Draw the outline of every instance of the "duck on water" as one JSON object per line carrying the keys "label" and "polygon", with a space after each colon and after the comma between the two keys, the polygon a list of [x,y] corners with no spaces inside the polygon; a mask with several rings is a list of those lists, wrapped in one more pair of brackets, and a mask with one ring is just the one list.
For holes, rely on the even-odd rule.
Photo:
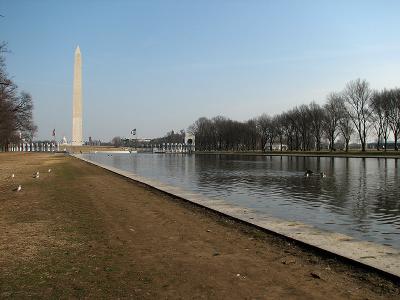
{"label": "duck on water", "polygon": [[[307,169],[304,174],[305,177],[309,177],[313,175],[315,173],[312,170],[308,169]],[[321,178],[325,178],[326,177],[326,173],[324,172],[320,172],[319,174]]]}

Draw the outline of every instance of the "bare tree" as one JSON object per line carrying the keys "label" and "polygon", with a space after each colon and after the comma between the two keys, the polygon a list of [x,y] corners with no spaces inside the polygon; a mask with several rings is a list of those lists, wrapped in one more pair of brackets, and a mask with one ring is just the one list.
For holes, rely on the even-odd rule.
{"label": "bare tree", "polygon": [[394,137],[394,145],[396,152],[398,149],[398,140],[400,132],[400,89],[392,89],[388,94],[388,104],[389,108],[388,109],[389,113],[388,117],[389,125]]}
{"label": "bare tree", "polygon": [[387,142],[389,134],[389,116],[390,112],[389,110],[389,106],[391,95],[391,91],[384,90],[379,92],[375,91],[372,96],[370,106],[372,111],[371,118],[373,126],[377,135],[377,150],[380,150],[381,142],[383,136],[384,142],[384,149],[386,150],[387,146]]}
{"label": "bare tree", "polygon": [[350,81],[346,86],[342,94],[345,102],[347,105],[347,110],[348,114],[356,129],[361,143],[362,151],[366,151],[366,141],[368,132],[370,125],[371,111],[368,106],[370,102],[372,96],[372,92],[367,81],[365,80],[357,79],[353,81]]}
{"label": "bare tree", "polygon": [[339,124],[339,128],[341,135],[343,138],[345,142],[345,151],[348,152],[349,148],[349,144],[351,137],[354,132],[353,122],[352,121],[349,114],[347,113],[345,113],[340,119]]}
{"label": "bare tree", "polygon": [[296,123],[299,130],[300,135],[301,139],[301,150],[303,151],[310,150],[311,148],[312,133],[311,130],[311,115],[310,111],[309,106],[308,106],[304,104],[297,107],[294,110],[295,123]]}
{"label": "bare tree", "polygon": [[281,114],[274,117],[274,123],[276,127],[277,132],[277,136],[279,140],[280,146],[280,151],[283,151],[283,148],[284,138],[286,134],[286,129],[285,122],[286,124],[285,115],[283,114]]}
{"label": "bare tree", "polygon": [[189,131],[193,134],[195,135],[196,141],[196,148],[202,151],[206,151],[215,150],[215,148],[213,147],[215,139],[215,128],[213,122],[207,118],[203,117],[201,117],[193,124],[189,127]]}
{"label": "bare tree", "polygon": [[272,151],[273,149],[273,145],[277,136],[278,136],[278,127],[279,127],[276,116],[273,117],[269,119],[268,130],[266,134],[267,137],[267,141],[269,145],[269,151]]}
{"label": "bare tree", "polygon": [[215,126],[215,145],[214,149],[217,150],[221,150],[225,148],[225,139],[227,132],[227,123],[228,119],[225,117],[221,116],[217,116],[212,119],[212,121]]}
{"label": "bare tree", "polygon": [[290,150],[300,150],[301,146],[300,137],[300,128],[298,118],[298,110],[299,109],[295,108],[290,110],[284,114],[284,119],[285,129],[287,136],[288,145]]}
{"label": "bare tree", "polygon": [[4,55],[7,51],[5,43],[1,43],[0,46],[0,147],[6,150],[10,142],[20,142],[21,137],[27,140],[32,140],[37,128],[34,124],[32,115],[33,107],[33,103],[31,95],[25,92],[19,94],[17,85],[9,78],[6,71]]}
{"label": "bare tree", "polygon": [[337,93],[330,93],[327,98],[327,102],[324,106],[324,112],[325,110],[324,119],[324,131],[329,141],[329,147],[330,151],[335,150],[335,141],[339,133],[339,123],[345,112],[344,103],[343,98]]}
{"label": "bare tree", "polygon": [[245,145],[247,145],[247,149],[245,150],[250,150],[255,151],[257,148],[257,144],[259,139],[259,135],[257,129],[257,121],[255,118],[247,121],[245,124],[246,131],[245,136]]}
{"label": "bare tree", "polygon": [[185,134],[184,130],[180,130],[179,132],[174,132],[174,130],[169,131],[171,132],[167,132],[167,133],[162,139],[161,137],[162,143],[183,143],[185,138]]}
{"label": "bare tree", "polygon": [[33,122],[33,118],[32,114],[33,110],[33,103],[32,98],[30,94],[23,91],[20,96],[16,99],[15,104],[13,110],[15,117],[16,123],[15,129],[22,133],[23,135],[25,134],[28,139],[32,140],[37,128]]}
{"label": "bare tree", "polygon": [[266,149],[266,145],[268,141],[268,136],[271,125],[271,118],[270,116],[266,114],[263,114],[257,118],[257,126],[259,134],[261,138],[261,150],[264,152]]}
{"label": "bare tree", "polygon": [[310,126],[311,131],[314,138],[315,146],[315,150],[320,151],[321,149],[321,140],[323,132],[322,127],[323,129],[324,113],[324,112],[320,105],[314,102],[312,102],[309,106]]}
{"label": "bare tree", "polygon": [[117,136],[115,138],[114,136],[112,140],[111,141],[112,145],[114,145],[114,147],[120,147],[122,145],[122,141],[121,137]]}

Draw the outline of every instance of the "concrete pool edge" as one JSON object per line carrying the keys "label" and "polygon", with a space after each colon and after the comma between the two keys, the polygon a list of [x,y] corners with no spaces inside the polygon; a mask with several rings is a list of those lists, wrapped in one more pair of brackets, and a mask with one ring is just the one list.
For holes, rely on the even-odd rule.
{"label": "concrete pool edge", "polygon": [[312,247],[356,263],[376,270],[398,280],[400,279],[400,250],[387,246],[364,241],[360,241],[343,234],[321,230],[309,225],[303,223],[284,220],[263,215],[252,210],[227,203],[222,200],[211,199],[193,192],[189,192],[177,187],[167,185],[154,180],[139,176],[131,172],[122,170],[93,161],[85,158],[80,155],[70,155],[88,163],[102,168],[129,179],[139,182],[163,192],[182,199],[186,201],[244,223],[289,239],[299,242],[304,245]]}

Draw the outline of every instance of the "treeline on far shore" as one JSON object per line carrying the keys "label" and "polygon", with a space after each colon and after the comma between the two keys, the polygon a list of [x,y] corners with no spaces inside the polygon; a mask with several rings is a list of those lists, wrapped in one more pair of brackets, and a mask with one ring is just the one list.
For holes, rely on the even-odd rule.
{"label": "treeline on far shore", "polygon": [[372,90],[366,80],[357,79],[347,83],[342,91],[330,93],[327,97],[325,104],[321,105],[313,102],[307,105],[303,104],[276,115],[270,115],[265,113],[258,117],[242,122],[219,116],[210,119],[204,117],[200,118],[189,127],[189,132],[195,135],[196,151],[268,151],[277,150],[300,151],[320,151],[327,148],[333,151],[339,148],[348,151],[351,142],[360,145],[363,152],[367,150],[367,142],[373,140],[377,150],[387,149],[389,144],[393,145],[394,150],[398,151],[398,139],[400,131],[400,89],[396,88],[392,89]]}

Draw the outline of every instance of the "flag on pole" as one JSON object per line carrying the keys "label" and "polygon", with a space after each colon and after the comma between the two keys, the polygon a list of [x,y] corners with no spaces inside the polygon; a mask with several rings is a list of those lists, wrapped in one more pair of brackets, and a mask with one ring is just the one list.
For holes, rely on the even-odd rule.
{"label": "flag on pole", "polygon": [[136,135],[136,128],[132,130],[131,129],[131,134],[134,135]]}
{"label": "flag on pole", "polygon": [[55,129],[53,129],[53,131],[52,136],[55,137],[56,133]]}

